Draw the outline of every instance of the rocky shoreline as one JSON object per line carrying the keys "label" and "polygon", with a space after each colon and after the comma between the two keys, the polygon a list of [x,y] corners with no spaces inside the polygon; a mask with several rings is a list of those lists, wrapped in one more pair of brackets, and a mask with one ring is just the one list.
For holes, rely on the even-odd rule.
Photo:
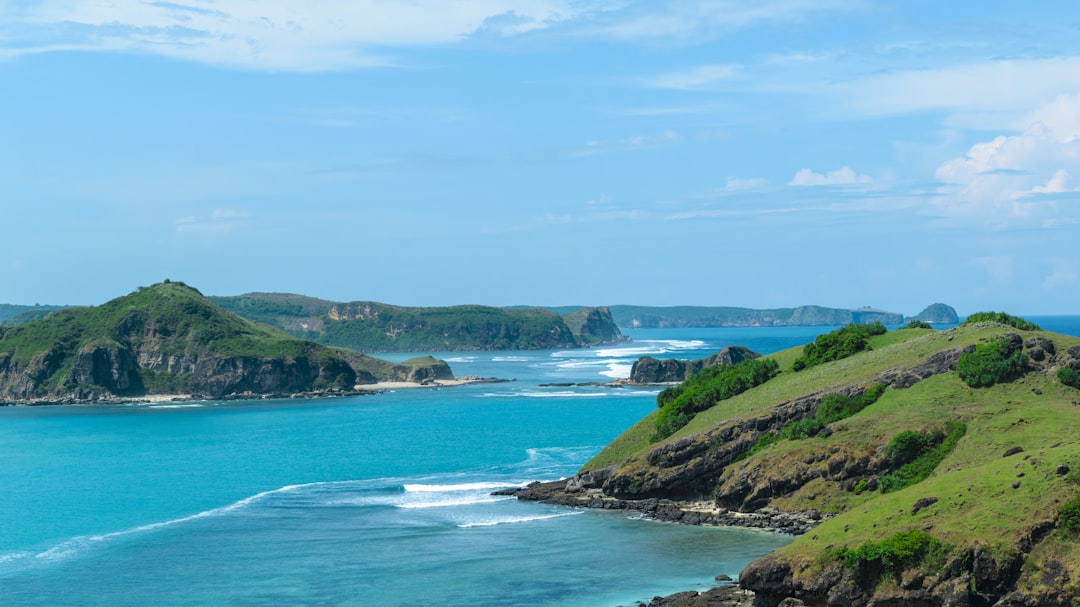
{"label": "rocky shoreline", "polygon": [[650,498],[627,500],[604,495],[600,489],[590,489],[574,492],[566,491],[569,479],[545,483],[533,483],[523,488],[515,488],[498,491],[494,494],[513,496],[519,499],[569,507],[633,511],[653,520],[693,525],[718,526],[732,526],[757,529],[792,535],[800,535],[806,533],[827,517],[816,511],[801,513],[784,512],[774,508],[767,507],[751,512],[738,512],[717,506],[714,502],[698,500],[676,500],[661,498]]}
{"label": "rocky shoreline", "polygon": [[212,400],[219,401],[270,400],[331,398],[374,395],[391,390],[404,389],[454,387],[458,386],[483,383],[502,383],[516,381],[511,379],[489,378],[467,376],[451,380],[430,379],[419,382],[380,382],[373,384],[361,384],[350,390],[335,388],[323,390],[292,392],[275,392],[257,393],[249,391],[218,396],[212,396],[204,394],[152,394],[122,397],[109,394],[99,394],[93,391],[59,398],[47,398],[26,400],[0,401],[0,406],[100,405],[114,405],[144,403],[177,403]]}

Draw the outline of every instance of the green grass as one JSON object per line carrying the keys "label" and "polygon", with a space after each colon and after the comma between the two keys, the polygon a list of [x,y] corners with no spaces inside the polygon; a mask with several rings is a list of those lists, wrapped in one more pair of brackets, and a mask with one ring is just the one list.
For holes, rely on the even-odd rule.
{"label": "green grass", "polygon": [[[1062,384],[1055,373],[1029,372],[1010,382],[987,388],[971,388],[955,372],[936,375],[905,389],[886,389],[879,399],[852,416],[830,425],[831,434],[771,443],[737,464],[733,476],[755,469],[766,475],[796,469],[823,453],[872,458],[903,432],[932,433],[952,421],[964,423],[967,432],[953,432],[951,449],[934,447],[937,465],[927,465],[912,483],[889,493],[847,491],[837,483],[818,477],[789,494],[772,499],[770,505],[785,510],[817,510],[838,515],[779,551],[781,557],[804,563],[809,572],[829,549],[858,551],[863,545],[878,545],[899,533],[924,532],[942,544],[963,548],[978,544],[1002,553],[1014,551],[1021,536],[1038,521],[1080,520],[1080,485],[1055,472],[1059,463],[1080,471],[1080,435],[1076,431],[1080,417],[1075,388]],[[846,386],[871,386],[885,370],[912,366],[940,350],[986,343],[1016,328],[992,323],[974,323],[949,330],[903,329],[870,338],[871,350],[793,374],[791,364],[800,354],[800,347],[766,357],[777,361],[782,372],[772,380],[702,412],[659,446],[648,442],[655,412],[630,428],[587,464],[587,470],[614,465],[618,474],[647,467],[645,454],[666,443],[747,418],[764,416],[778,404],[806,395],[835,393]],[[1050,558],[1067,562],[1072,579],[1080,579],[1080,533],[1068,532],[1043,542],[1029,557],[1032,572]],[[1080,343],[1080,339],[1040,331],[1029,333],[1053,340],[1059,353]],[[912,514],[913,503],[924,497],[937,497],[939,501]],[[1015,446],[1025,451],[1005,458],[1003,454]]]}
{"label": "green grass", "polygon": [[[165,358],[180,356],[194,359],[202,356],[303,359],[322,365],[346,365],[332,350],[314,343],[297,339],[280,330],[250,321],[218,308],[193,288],[178,282],[166,282],[144,288],[96,307],[68,308],[56,312],[46,318],[7,329],[0,338],[0,357],[7,357],[9,367],[18,369],[39,368],[40,372],[35,375],[38,395],[54,394],[65,389],[64,385],[81,351],[101,345],[114,349],[125,348],[135,351],[150,349]],[[151,392],[180,391],[186,381],[185,377],[141,368],[143,385]]]}

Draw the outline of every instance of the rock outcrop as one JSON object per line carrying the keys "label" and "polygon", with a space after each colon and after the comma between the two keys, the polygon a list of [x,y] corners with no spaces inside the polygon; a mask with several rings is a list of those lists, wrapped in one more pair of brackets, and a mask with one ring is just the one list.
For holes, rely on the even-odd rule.
{"label": "rock outcrop", "polygon": [[742,346],[729,346],[705,359],[691,360],[667,359],[657,359],[650,357],[642,357],[633,364],[628,381],[632,383],[645,384],[672,383],[679,383],[705,368],[720,365],[733,365],[743,361],[756,358],[760,355]]}
{"label": "rock outcrop", "polygon": [[935,303],[927,307],[918,314],[908,320],[920,321],[935,324],[955,324],[959,322],[959,317],[955,309],[948,305],[941,303]]}

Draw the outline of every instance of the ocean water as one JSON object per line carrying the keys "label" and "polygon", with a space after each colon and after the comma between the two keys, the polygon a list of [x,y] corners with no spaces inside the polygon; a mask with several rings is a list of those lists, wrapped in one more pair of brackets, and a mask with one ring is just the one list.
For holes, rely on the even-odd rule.
{"label": "ocean water", "polygon": [[437,354],[450,361],[456,374],[506,378],[515,381],[440,389],[399,390],[375,395],[298,401],[198,402],[112,406],[0,407],[0,605],[201,606],[317,605],[458,606],[510,605],[614,607],[689,588],[708,588],[717,574],[736,575],[747,562],[791,540],[780,534],[738,529],[688,527],[643,520],[633,515],[550,506],[491,496],[492,489],[570,476],[604,445],[655,407],[656,389],[596,387],[545,387],[540,384],[599,381],[625,375],[638,356],[701,358],[727,345],[744,345],[763,354],[804,343],[830,328],[630,330],[634,343],[587,350]]}

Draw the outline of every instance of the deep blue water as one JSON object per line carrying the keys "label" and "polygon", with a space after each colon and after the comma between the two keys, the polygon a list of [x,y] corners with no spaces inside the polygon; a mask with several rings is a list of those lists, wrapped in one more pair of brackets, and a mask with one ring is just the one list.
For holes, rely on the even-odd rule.
{"label": "deep blue water", "polygon": [[[791,540],[784,536],[738,529],[694,528],[641,520],[627,514],[576,510],[492,497],[491,489],[567,476],[655,406],[655,389],[541,387],[543,383],[597,381],[624,374],[638,356],[701,358],[733,343],[766,353],[804,343],[830,328],[630,330],[634,343],[592,350],[435,354],[450,360],[456,374],[513,378],[514,382],[308,401],[204,402],[152,405],[0,408],[0,602],[4,605],[392,605],[550,605],[611,607],[679,590],[708,587],[716,574],[734,575],[751,560]],[[1047,329],[1080,334],[1080,318],[1031,318]]]}

